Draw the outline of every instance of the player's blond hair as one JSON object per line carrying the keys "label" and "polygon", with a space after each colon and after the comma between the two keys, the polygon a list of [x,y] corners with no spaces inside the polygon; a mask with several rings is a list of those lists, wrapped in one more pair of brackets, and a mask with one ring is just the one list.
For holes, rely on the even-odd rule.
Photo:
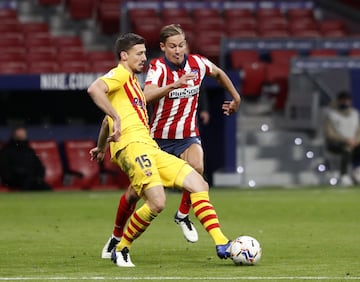
{"label": "player's blond hair", "polygon": [[184,31],[181,27],[180,24],[171,24],[163,27],[160,32],[160,41],[161,43],[165,43],[168,37],[170,37],[176,35],[183,34],[185,37],[185,33]]}

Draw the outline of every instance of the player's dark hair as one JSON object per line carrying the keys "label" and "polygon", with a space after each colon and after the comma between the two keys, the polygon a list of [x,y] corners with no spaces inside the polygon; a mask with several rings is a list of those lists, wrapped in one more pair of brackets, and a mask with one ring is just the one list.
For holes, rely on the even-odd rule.
{"label": "player's dark hair", "polygon": [[167,38],[172,36],[182,34],[185,36],[185,32],[184,31],[181,27],[180,24],[171,24],[163,27],[160,32],[160,42],[164,44],[167,39]]}
{"label": "player's dark hair", "polygon": [[119,61],[120,59],[120,53],[123,51],[127,51],[133,47],[134,46],[140,44],[145,44],[145,39],[141,36],[137,34],[131,33],[125,33],[127,34],[120,35],[117,39],[115,43],[114,50],[116,56]]}

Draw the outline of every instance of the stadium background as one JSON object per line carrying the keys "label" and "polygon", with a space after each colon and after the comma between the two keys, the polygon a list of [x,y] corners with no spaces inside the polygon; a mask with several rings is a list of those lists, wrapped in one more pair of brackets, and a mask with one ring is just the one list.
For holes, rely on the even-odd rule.
{"label": "stadium background", "polygon": [[[349,1],[175,1],[170,2],[101,0],[31,0],[27,1],[2,1],[0,7],[1,29],[0,54],[0,142],[5,142],[9,137],[11,125],[24,122],[28,127],[30,140],[52,140],[57,143],[62,158],[63,174],[68,172],[64,143],[69,140],[96,140],[102,114],[92,103],[86,94],[86,87],[94,78],[114,65],[113,42],[119,32],[133,31],[142,35],[148,40],[149,58],[159,55],[158,38],[160,26],[172,22],[179,22],[186,31],[191,50],[205,55],[225,69],[242,94],[243,100],[239,114],[230,118],[221,116],[220,105],[226,94],[211,80],[204,81],[210,102],[211,126],[201,128],[206,155],[206,176],[211,185],[249,186],[266,185],[327,184],[329,179],[325,165],[320,126],[322,109],[339,90],[347,89],[353,94],[356,107],[360,109],[359,86],[359,60],[360,48],[359,5]],[[105,173],[102,167],[97,173]]]}

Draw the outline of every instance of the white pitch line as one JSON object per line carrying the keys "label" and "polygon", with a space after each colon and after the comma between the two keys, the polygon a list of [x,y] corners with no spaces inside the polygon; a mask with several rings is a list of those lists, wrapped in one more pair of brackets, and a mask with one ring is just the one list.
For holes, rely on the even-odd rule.
{"label": "white pitch line", "polygon": [[158,281],[171,280],[180,280],[182,281],[187,280],[191,281],[198,280],[220,280],[218,281],[230,280],[291,280],[338,280],[342,281],[347,280],[360,280],[360,277],[352,277],[346,276],[342,277],[314,276],[291,276],[269,277],[254,276],[240,277],[112,277],[92,276],[87,277],[0,277],[0,281],[21,281],[34,280],[38,281],[47,280],[101,280],[121,280],[125,281],[142,280],[154,280]]}

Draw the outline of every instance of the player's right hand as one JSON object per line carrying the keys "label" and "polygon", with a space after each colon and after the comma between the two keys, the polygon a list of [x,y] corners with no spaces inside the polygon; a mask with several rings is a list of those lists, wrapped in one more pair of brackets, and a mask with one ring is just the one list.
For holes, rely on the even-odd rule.
{"label": "player's right hand", "polygon": [[89,152],[91,160],[95,160],[99,162],[103,161],[105,154],[105,152],[101,150],[97,147],[93,148],[92,148]]}

